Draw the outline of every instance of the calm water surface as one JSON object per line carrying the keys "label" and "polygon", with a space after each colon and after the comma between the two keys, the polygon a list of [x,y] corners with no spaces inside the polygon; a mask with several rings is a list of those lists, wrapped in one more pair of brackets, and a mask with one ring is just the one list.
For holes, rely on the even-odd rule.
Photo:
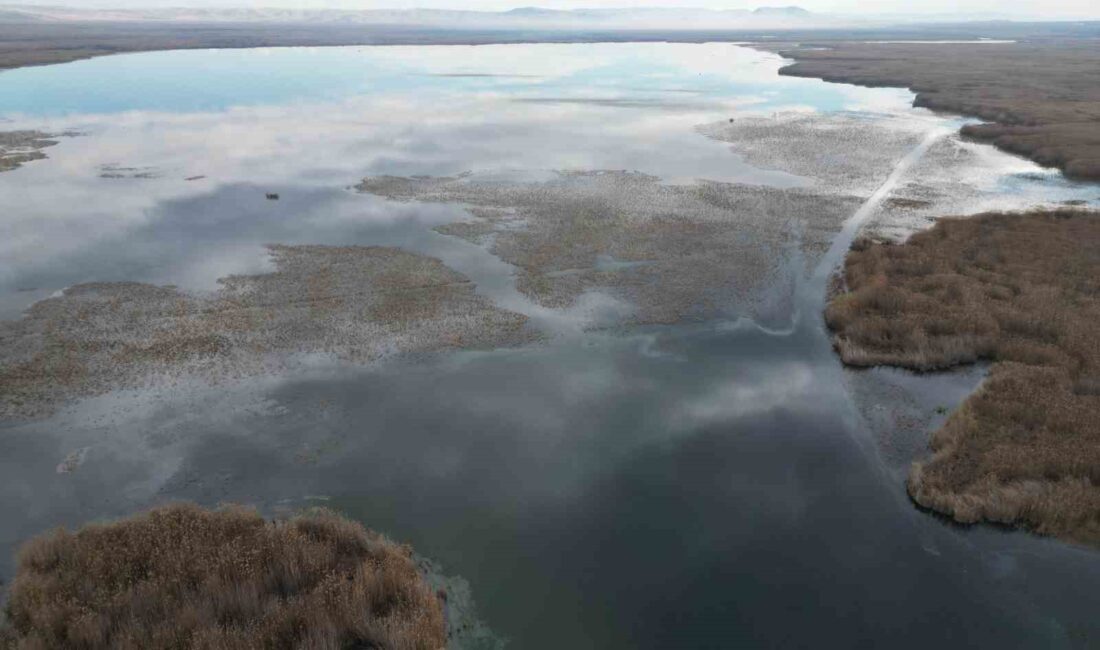
{"label": "calm water surface", "polygon": [[[126,513],[168,499],[252,502],[271,514],[322,502],[412,545],[450,574],[469,581],[480,615],[500,643],[516,648],[950,647],[1072,648],[1100,644],[1100,555],[1047,540],[988,528],[957,528],[914,508],[847,390],[848,383],[815,316],[821,298],[806,292],[778,330],[738,321],[580,334],[580,326],[525,349],[454,353],[353,369],[320,361],[313,372],[214,389],[198,386],[112,394],[73,405],[47,421],[0,424],[0,579],[10,578],[14,545],[42,529]],[[777,77],[778,58],[729,45],[619,44],[195,51],[122,56],[0,73],[0,114],[8,127],[70,133],[40,161],[0,176],[0,316],[11,319],[34,301],[77,282],[133,279],[207,291],[220,276],[267,269],[264,243],[390,244],[434,255],[469,276],[498,304],[548,318],[515,291],[509,267],[478,246],[431,232],[432,226],[465,218],[461,206],[392,203],[346,189],[368,174],[476,174],[507,179],[540,177],[558,169],[632,169],[678,184],[701,179],[812,187],[813,179],[754,168],[693,127],[732,116],[792,109],[910,115],[934,128],[949,121],[908,108],[911,94]],[[987,182],[1022,198],[1095,198],[1096,192],[1005,156],[1005,171]],[[976,379],[909,378],[928,410],[963,398]],[[85,450],[83,465],[66,475],[54,468],[75,450]]]}

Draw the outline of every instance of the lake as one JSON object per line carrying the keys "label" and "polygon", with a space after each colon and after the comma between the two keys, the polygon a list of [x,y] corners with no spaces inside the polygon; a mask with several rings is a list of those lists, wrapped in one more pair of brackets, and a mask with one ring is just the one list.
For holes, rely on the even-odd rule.
{"label": "lake", "polygon": [[[46,157],[0,175],[0,318],[14,320],[33,303],[85,282],[144,282],[204,295],[230,275],[270,273],[267,244],[386,245],[437,258],[469,279],[492,305],[527,316],[532,343],[396,355],[363,366],[310,352],[289,370],[211,384],[193,376],[124,386],[61,404],[45,418],[0,420],[0,580],[9,580],[16,545],[41,530],[119,515],[166,501],[242,502],[273,516],[316,504],[334,508],[404,543],[433,562],[467,628],[454,645],[469,648],[959,647],[1077,648],[1100,638],[1096,607],[1100,554],[992,526],[963,528],[916,509],[904,493],[905,470],[943,416],[979,384],[982,367],[936,376],[842,369],[819,317],[828,276],[861,226],[896,235],[929,225],[929,215],[1077,200],[1098,204],[1098,189],[953,135],[962,120],[911,108],[912,94],[779,76],[780,57],[732,44],[622,44],[302,48],[142,53],[0,73],[0,131],[33,130],[56,135]],[[736,227],[720,231],[724,249],[686,235],[673,254],[646,238],[643,262],[601,252],[592,267],[561,264],[540,275],[557,294],[530,287],[537,252],[499,248],[511,228],[525,228],[577,195],[605,211],[716,221],[732,210],[703,190],[760,201],[758,210],[738,207]],[[447,234],[446,226],[469,221],[472,208],[509,216],[482,239]],[[890,198],[920,191],[926,207],[891,208]],[[608,251],[642,246],[611,235]],[[572,242],[568,223],[546,236]],[[702,309],[680,298],[698,295],[712,306]],[[692,279],[718,264],[725,275]]]}

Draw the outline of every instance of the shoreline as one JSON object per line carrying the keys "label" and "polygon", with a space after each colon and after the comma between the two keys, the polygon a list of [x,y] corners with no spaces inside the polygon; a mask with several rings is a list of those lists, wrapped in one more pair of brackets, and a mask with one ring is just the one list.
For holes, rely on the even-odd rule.
{"label": "shoreline", "polygon": [[[530,254],[529,247],[519,245],[527,243],[515,233],[502,226],[507,224],[507,220],[504,215],[504,212],[510,209],[515,210],[515,204],[522,206],[536,203],[529,196],[530,188],[513,189],[513,194],[520,195],[518,199],[511,195],[505,200],[493,195],[486,198],[486,194],[484,188],[471,188],[464,185],[463,190],[470,193],[461,195],[476,198],[480,197],[487,206],[481,206],[483,210],[490,210],[482,221],[462,221],[450,222],[441,226],[437,226],[436,232],[444,232],[444,230],[451,230],[445,234],[457,237],[462,237],[464,236],[476,241],[483,231],[477,228],[489,225],[497,227],[493,232],[495,234],[502,234],[509,235],[513,238],[510,240],[506,237],[502,237],[504,244],[511,243],[512,248],[503,250],[509,251],[517,255],[521,254],[526,255]],[[334,295],[327,291],[319,291],[319,289],[324,289],[333,282],[327,268],[324,273],[310,273],[309,281],[303,283],[305,287],[305,292],[308,298],[306,302],[310,308],[310,317],[315,317],[317,312],[339,311],[330,305],[329,299],[334,298],[341,302],[344,301],[349,294],[342,292],[338,292]],[[568,279],[574,278],[579,274],[573,273],[576,268],[581,268],[585,272],[594,274],[608,270],[620,270],[631,267],[615,266],[625,264],[640,264],[639,269],[643,269],[645,266],[642,261],[631,261],[625,256],[609,256],[603,259],[597,258],[595,262],[589,266],[581,267],[577,267],[564,264],[560,266],[570,266],[564,271],[557,269],[548,271],[546,275],[555,281],[564,283]],[[837,369],[837,365],[830,357],[829,351],[826,349],[818,338],[828,340],[823,337],[818,336],[821,329],[818,321],[813,320],[819,317],[816,314],[804,313],[803,323],[810,329],[814,330],[815,340],[814,339],[813,350],[815,355],[824,360],[823,364],[830,371]],[[177,350],[166,350],[161,341],[157,340],[148,341],[142,340],[135,346],[130,346],[137,348],[132,351],[140,356],[139,361],[143,360],[146,356],[151,357],[155,357],[154,361],[162,359],[166,356],[171,356]],[[209,341],[196,338],[191,338],[184,341],[193,344],[197,349],[193,351],[185,350],[180,350],[181,353],[185,353],[190,356],[196,356],[205,358],[210,356],[214,356],[221,353],[223,344],[220,339]],[[855,223],[850,232],[845,228],[843,232],[835,233],[834,246],[837,239],[844,242],[841,246],[836,246],[837,249],[832,257],[836,265],[842,264],[849,248],[848,243],[850,238],[845,239],[845,233],[852,236],[856,236],[862,228],[859,223]],[[385,303],[386,313],[392,313],[396,315],[403,315],[411,314],[415,316],[420,313],[422,309],[430,305],[423,304],[419,300],[416,304],[410,305],[392,304],[388,302]],[[304,461],[314,465],[317,461],[316,460],[318,454],[325,453],[325,449],[331,449],[331,447],[326,447],[322,445],[335,444],[330,442],[331,439],[323,439],[320,443],[313,445],[307,447],[303,445],[303,451],[299,451],[298,454],[310,453],[314,455],[304,457]],[[265,279],[265,277],[274,274],[265,274],[261,275],[243,277],[239,276],[234,276],[237,278],[236,282],[246,282],[249,288],[258,284],[262,286],[266,286],[270,282],[270,278]],[[414,186],[421,185],[430,184],[438,180],[433,181],[431,177],[419,176],[399,179],[403,185],[413,186],[413,189],[423,189]],[[443,591],[444,609],[444,615],[450,622],[450,611],[448,608],[451,603],[457,602],[457,600],[447,600],[455,597],[450,589]],[[815,298],[813,304],[819,308],[826,302],[835,297],[831,291],[829,292],[820,292]],[[554,231],[548,229],[549,235],[545,237],[545,241],[556,242],[563,239]],[[907,504],[899,498],[897,502],[902,506],[897,509],[903,512],[907,517],[913,513],[907,508]],[[876,530],[883,529],[890,529],[887,525],[880,523],[876,524],[873,520],[868,520],[872,522],[868,527]],[[467,282],[455,283],[457,282],[446,283],[446,286],[452,289],[465,287],[469,281],[467,278]],[[723,198],[725,194],[712,189],[711,193],[706,195],[713,199]],[[546,187],[534,187],[534,193],[540,197],[546,193]],[[900,497],[900,482],[895,482],[889,490],[891,493],[899,492],[898,496]],[[898,196],[891,191],[887,191],[877,198],[880,200],[889,200],[890,195]],[[249,311],[263,311],[263,309],[271,305],[264,301],[263,303],[257,306],[249,305],[256,308]],[[870,492],[879,491],[884,491],[880,483],[878,487],[861,493],[866,499]],[[835,270],[835,265],[831,265],[830,268],[825,269],[825,275],[824,279],[830,279],[831,275],[831,271]],[[72,459],[71,464],[77,464],[83,460],[83,456],[70,455]],[[640,196],[644,196],[644,194],[635,191],[630,193],[629,196],[635,199]],[[939,521],[931,521],[932,525],[927,528],[936,529],[940,528]],[[947,516],[940,512],[932,510],[937,519]],[[338,271],[343,267],[339,264],[330,264],[329,267],[333,267]],[[796,349],[785,342],[781,345],[789,350]],[[921,432],[922,438],[920,448],[923,449],[924,445],[925,432]],[[607,182],[617,178],[611,175],[601,175],[606,177]],[[924,508],[913,498],[913,502],[917,504],[919,510],[923,512]],[[307,270],[313,270],[316,266],[312,263],[308,265]],[[736,471],[734,472],[723,472],[724,475],[737,475]],[[784,379],[784,382],[791,382],[789,373]],[[68,457],[62,464],[67,467],[70,462]],[[551,296],[555,296],[559,293],[552,293],[547,290],[546,295]],[[426,565],[418,563],[418,566],[423,572]],[[337,272],[334,279],[339,280],[342,276]],[[784,450],[784,455],[789,455],[792,453],[788,450]],[[370,187],[374,187],[369,184],[364,179],[364,185]],[[912,518],[917,519],[923,518],[923,514]],[[284,202],[290,194],[284,193]],[[452,192],[458,192],[453,187],[448,190]],[[328,469],[323,466],[320,472],[324,472]],[[565,289],[572,290],[573,286],[566,286]],[[285,328],[277,328],[276,334]],[[57,472],[63,472],[60,465]],[[843,503],[839,499],[834,501],[836,503]],[[877,566],[883,566],[886,564],[881,562]],[[865,209],[860,208],[857,215]],[[872,196],[872,200],[877,194],[876,191]],[[646,273],[652,271],[652,269],[646,269]],[[771,503],[766,502],[766,506],[771,506]],[[386,193],[380,193],[381,196],[386,196]],[[329,408],[326,401],[325,409]],[[419,192],[415,194],[418,196],[423,192]],[[337,281],[337,287],[342,283]],[[652,203],[648,201],[645,203],[649,205]],[[319,251],[312,251],[313,255]],[[179,329],[190,329],[188,328],[180,327]],[[948,606],[941,603],[944,608]],[[391,177],[390,181],[392,185],[393,180]],[[722,126],[728,128],[724,123]],[[567,276],[562,274],[568,272]],[[439,595],[438,589],[435,593]],[[287,448],[292,449],[288,444]],[[767,384],[757,384],[765,386]],[[84,452],[77,450],[81,454]],[[987,549],[982,549],[983,553]],[[435,588],[435,584],[430,585]],[[440,273],[437,269],[436,274]],[[841,396],[845,395],[842,391]],[[500,223],[494,223],[495,220]],[[630,249],[624,246],[628,251]],[[243,341],[245,344],[249,341]],[[342,454],[346,452],[337,452]],[[764,468],[770,471],[770,468]],[[859,528],[853,528],[855,531]],[[390,194],[394,194],[391,190]],[[647,257],[643,255],[639,257]],[[562,259],[566,259],[564,255]],[[950,591],[949,587],[946,591]],[[442,539],[449,539],[445,537]],[[60,300],[60,298],[54,300]]]}
{"label": "shoreline", "polygon": [[801,42],[839,43],[885,41],[976,41],[983,38],[1004,39],[1033,38],[1051,40],[1080,39],[1100,37],[1100,22],[1067,21],[1043,23],[971,23],[866,27],[762,30],[725,28],[707,29],[602,28],[598,29],[478,27],[449,28],[431,25],[400,25],[368,24],[342,25],[287,22],[234,22],[84,21],[75,20],[52,22],[0,22],[0,71],[29,67],[59,64],[117,54],[192,49],[237,49],[283,47],[339,47],[409,45],[445,45],[625,43],[654,42],[685,43],[728,42],[764,47]]}
{"label": "shoreline", "polygon": [[1096,211],[1066,210],[1045,212],[993,213],[943,220],[901,244],[856,242],[844,263],[845,290],[830,297],[824,316],[836,351],[847,368],[893,367],[922,373],[945,372],[983,362],[993,363],[985,380],[932,432],[928,445],[932,453],[911,462],[905,487],[914,504],[963,524],[986,523],[1012,527],[1086,546],[1100,546],[1100,495],[1095,476],[1098,431],[1092,417],[1100,391],[1096,384],[1095,336],[1090,336],[1089,317],[1097,307],[1084,278],[1090,277],[1089,243],[1100,233]]}
{"label": "shoreline", "polygon": [[[928,49],[927,44],[850,42],[816,46],[806,43],[755,45],[794,61],[778,71],[781,76],[808,78],[873,88],[904,87],[915,94],[914,107],[980,119],[984,123],[964,126],[960,135],[976,142],[990,144],[1007,153],[1024,157],[1042,166],[1060,170],[1068,180],[1100,182],[1100,90],[1100,75],[1095,85],[1078,77],[1078,68],[1100,70],[1100,43],[1084,39],[1056,44],[1029,42],[994,44],[950,44]],[[1019,70],[1037,64],[1045,81],[1033,87],[1016,88]],[[972,47],[995,48],[981,51],[992,56],[973,57]]]}
{"label": "shoreline", "polygon": [[[993,362],[986,380],[928,436],[931,453],[912,461],[906,477],[906,494],[917,508],[957,525],[985,524],[1008,530],[1017,529],[1094,549],[1099,544],[1096,482],[1065,466],[1065,472],[1042,465],[1058,455],[1038,441],[1038,459],[1015,464],[1011,471],[985,461],[1012,455],[1014,438],[1005,439],[1007,429],[1028,431],[1027,436],[1041,436],[1050,422],[1032,422],[1020,414],[1001,417],[1010,404],[1001,400],[1018,384],[1031,386],[1028,395],[1062,382],[1043,375],[1054,373],[1049,359],[1031,358],[1002,341],[986,352],[976,349],[964,359],[928,360],[914,344],[887,350],[884,340],[862,328],[902,322],[908,312],[877,303],[868,292],[896,290],[908,282],[903,262],[883,262],[887,273],[874,285],[849,277],[862,259],[893,252],[898,256],[943,235],[946,223],[939,221],[929,230],[919,232],[912,244],[857,240],[836,272],[841,285],[826,292],[824,314],[829,335],[844,366],[855,369],[873,367],[905,369],[939,374],[977,363]],[[992,102],[969,103],[965,91],[959,98],[940,94],[953,88],[952,72],[939,82],[928,71],[879,70],[868,51],[876,49],[888,69],[892,59],[885,53],[898,45],[846,44],[833,49],[789,49],[780,45],[762,48],[795,61],[780,70],[781,75],[873,87],[906,87],[916,95],[913,106],[984,119],[987,123],[962,127],[960,136],[1059,170],[1066,179],[1087,183],[1100,179],[1100,137],[1084,141],[1087,148],[1074,150],[1077,155],[1096,156],[1096,160],[1059,154],[1056,147],[1067,146],[1068,132],[1050,145],[1056,152],[1030,146],[1025,137],[1045,131],[1059,132],[1059,123],[1040,123],[1037,118],[1024,118]],[[1007,239],[1014,225],[1058,212],[960,217],[964,221],[983,218],[990,221],[991,236]],[[1089,399],[1091,383],[1087,360],[1069,366],[1069,380],[1074,387],[1065,398],[1071,402]],[[1064,432],[1087,449],[1091,428],[1083,420]],[[949,324],[929,323],[927,338],[934,344],[937,332]],[[1003,401],[996,417],[979,406]],[[1100,132],[1100,110],[1086,128]],[[1078,218],[1095,219],[1100,213],[1080,210]],[[1100,46],[1093,44],[1088,54],[1100,62]],[[1026,106],[1021,111],[1042,114],[1045,109]],[[959,474],[972,475],[975,480],[958,483]],[[907,53],[919,45],[907,44],[899,48]],[[924,307],[934,313],[952,303],[946,302],[936,308]],[[1038,466],[1043,476],[1028,478]],[[1005,134],[1023,136],[1023,140],[1006,139]],[[945,243],[931,246],[933,250],[947,248]],[[1053,345],[1070,345],[1060,337]],[[1034,272],[1039,266],[1033,260],[1028,269]],[[846,330],[856,332],[854,343]],[[891,275],[890,264],[900,265]],[[868,304],[846,309],[856,302]],[[1071,300],[1063,296],[1062,308]]]}

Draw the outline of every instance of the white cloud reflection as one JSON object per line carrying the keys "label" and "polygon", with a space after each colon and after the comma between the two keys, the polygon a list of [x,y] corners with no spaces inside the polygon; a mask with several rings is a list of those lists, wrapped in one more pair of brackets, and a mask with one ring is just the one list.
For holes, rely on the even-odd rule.
{"label": "white cloud reflection", "polygon": [[[728,44],[649,44],[350,47],[142,53],[0,74],[0,111],[12,119],[4,128],[83,132],[45,151],[49,158],[0,175],[0,315],[10,317],[43,292],[83,281],[132,279],[208,289],[217,276],[263,269],[263,245],[273,241],[338,243],[363,239],[370,228],[390,231],[407,223],[426,233],[431,225],[461,218],[462,212],[445,206],[395,205],[343,191],[364,176],[383,174],[527,173],[558,169],[631,169],[655,175],[670,183],[702,179],[783,185],[807,183],[809,179],[753,168],[731,153],[728,145],[700,136],[693,127],[736,115],[802,108],[809,110],[859,109],[936,121],[930,114],[909,108],[910,92],[865,88],[776,76],[780,57]],[[125,110],[151,99],[132,90],[143,84],[171,99],[175,84],[205,95],[200,104],[225,105],[219,110]],[[85,102],[102,113],[52,115],[49,100]],[[153,178],[101,178],[105,164],[143,169]],[[293,81],[321,69],[319,87],[298,87]],[[94,98],[80,89],[104,79]],[[280,192],[281,202],[264,202],[266,191]],[[35,109],[42,114],[14,114],[11,106]],[[50,89],[28,100],[27,88]],[[986,148],[983,156],[1011,160]]]}

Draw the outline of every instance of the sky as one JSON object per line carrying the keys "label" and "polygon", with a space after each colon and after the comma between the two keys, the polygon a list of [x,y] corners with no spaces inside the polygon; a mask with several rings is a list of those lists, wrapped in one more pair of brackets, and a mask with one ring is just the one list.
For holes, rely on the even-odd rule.
{"label": "sky", "polygon": [[536,6],[560,9],[599,7],[630,7],[651,6],[674,7],[703,7],[713,9],[751,9],[763,5],[781,5],[796,4],[811,11],[851,13],[994,13],[1025,16],[1063,16],[1100,18],[1100,0],[924,0],[917,4],[909,0],[762,0],[755,2],[709,0],[0,0],[0,4],[53,5],[94,8],[141,8],[190,7],[218,8],[267,7],[306,9],[404,9],[422,7],[448,9],[504,10],[521,6]]}

